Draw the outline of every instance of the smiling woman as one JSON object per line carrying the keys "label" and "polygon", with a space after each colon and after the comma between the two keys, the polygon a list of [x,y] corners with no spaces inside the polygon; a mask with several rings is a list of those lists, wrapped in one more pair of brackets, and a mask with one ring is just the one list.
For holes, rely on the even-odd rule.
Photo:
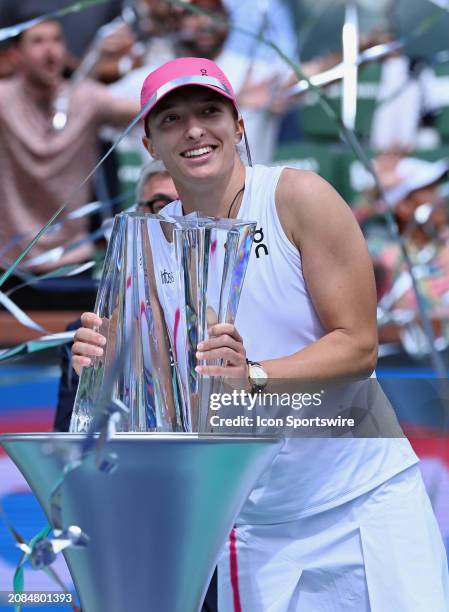
{"label": "smiling woman", "polygon": [[[152,112],[146,118],[146,135],[143,139],[143,143],[153,157],[162,159],[177,185],[185,212],[191,212],[198,209],[200,199],[205,200],[199,209],[206,215],[226,217],[229,209],[229,203],[244,183],[244,167],[236,150],[236,146],[243,138],[243,123],[234,106],[228,99],[212,89],[188,85],[167,94]],[[207,184],[207,200],[201,197]],[[192,186],[196,194],[192,202]],[[224,185],[226,189],[219,189],[220,184]]]}
{"label": "smiling woman", "polygon": [[[177,58],[148,75],[142,88],[141,105],[148,117],[144,145],[167,166],[181,199],[167,205],[160,214],[176,216],[195,211],[205,215],[249,219],[257,223],[257,248],[251,252],[235,324],[211,324],[208,338],[197,345],[197,372],[201,375],[241,379],[253,390],[271,389],[284,378],[303,386],[308,381],[340,381],[347,406],[362,404],[370,411],[369,377],[377,361],[376,299],[373,270],[363,237],[351,210],[331,186],[314,173],[279,167],[245,167],[235,149],[245,132],[232,89],[217,64],[202,58]],[[405,438],[358,438],[348,437],[286,439],[282,450],[256,485],[245,504],[220,559],[218,569],[218,608],[224,612],[236,609],[279,612],[330,609],[339,612],[367,612],[371,610],[447,610],[448,596],[447,564],[441,540],[410,444]],[[99,339],[91,324],[96,316],[85,312],[82,328],[75,335],[73,363],[81,367],[95,352]],[[317,405],[317,418],[325,413]]]}

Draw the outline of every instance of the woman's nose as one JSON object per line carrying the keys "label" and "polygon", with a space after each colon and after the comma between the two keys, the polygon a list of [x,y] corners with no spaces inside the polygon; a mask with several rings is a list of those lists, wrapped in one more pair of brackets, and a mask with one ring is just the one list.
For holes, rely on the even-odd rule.
{"label": "woman's nose", "polygon": [[201,123],[196,117],[192,117],[188,122],[186,129],[186,134],[187,138],[194,140],[198,140],[203,136],[205,131]]}

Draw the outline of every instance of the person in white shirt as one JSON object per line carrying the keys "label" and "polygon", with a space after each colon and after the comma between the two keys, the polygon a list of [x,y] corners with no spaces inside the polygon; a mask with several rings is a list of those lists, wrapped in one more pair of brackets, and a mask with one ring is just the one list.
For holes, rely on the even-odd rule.
{"label": "person in white shirt", "polygon": [[[195,211],[207,216],[257,220],[258,243],[251,254],[235,325],[218,323],[209,329],[210,338],[197,346],[198,374],[247,379],[253,388],[260,383],[262,370],[265,383],[278,379],[302,381],[368,377],[375,367],[377,356],[376,298],[373,273],[365,241],[350,209],[330,185],[314,173],[285,168],[245,167],[235,148],[244,135],[244,126],[230,82],[215,63],[205,58],[177,58],[146,76],[140,102],[147,109],[144,143],[153,157],[163,160],[177,188],[180,198],[163,209],[162,214],[188,214]],[[449,585],[444,547],[417,465],[417,458],[404,438],[344,438],[290,438],[260,479],[241,512],[218,565],[218,607],[220,611],[283,612],[332,610],[336,612],[428,612],[448,611]],[[73,366],[78,370],[91,365],[91,357],[102,354],[105,339],[92,328],[101,322],[94,313],[84,313],[73,347]],[[257,362],[257,377],[251,364],[247,358]],[[226,365],[211,365],[222,358]]]}

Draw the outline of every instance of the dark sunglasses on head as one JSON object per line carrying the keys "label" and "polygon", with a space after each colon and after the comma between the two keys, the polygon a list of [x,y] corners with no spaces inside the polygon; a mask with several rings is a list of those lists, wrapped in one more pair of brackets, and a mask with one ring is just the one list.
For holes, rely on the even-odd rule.
{"label": "dark sunglasses on head", "polygon": [[171,202],[173,199],[165,194],[156,194],[152,199],[144,201],[139,201],[137,204],[137,210],[140,212],[149,212],[153,214],[155,210],[159,210],[167,204]]}

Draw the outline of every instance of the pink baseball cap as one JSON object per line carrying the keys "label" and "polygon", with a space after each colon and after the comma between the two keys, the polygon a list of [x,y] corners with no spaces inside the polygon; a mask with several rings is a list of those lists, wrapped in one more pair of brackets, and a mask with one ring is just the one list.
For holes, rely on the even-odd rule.
{"label": "pink baseball cap", "polygon": [[194,85],[203,86],[219,93],[231,101],[240,118],[240,113],[232,86],[223,72],[213,61],[204,58],[190,57],[181,57],[164,64],[149,74],[144,81],[141,92],[141,109],[147,108],[143,118],[144,120],[161,99],[174,90],[184,86]]}

